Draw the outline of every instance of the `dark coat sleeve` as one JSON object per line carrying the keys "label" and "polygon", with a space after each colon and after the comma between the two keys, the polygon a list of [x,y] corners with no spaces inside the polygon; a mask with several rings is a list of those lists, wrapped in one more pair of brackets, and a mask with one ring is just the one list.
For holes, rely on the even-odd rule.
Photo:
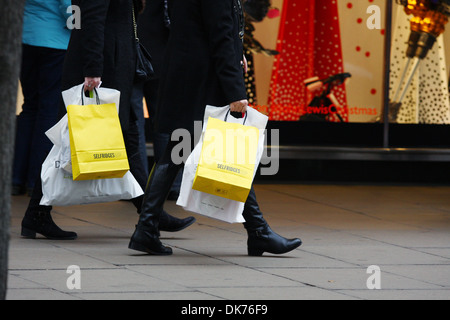
{"label": "dark coat sleeve", "polygon": [[81,33],[82,37],[81,44],[81,53],[83,62],[83,73],[85,77],[102,77],[104,68],[104,43],[105,27],[108,10],[110,4],[110,0],[80,0],[81,20]]}
{"label": "dark coat sleeve", "polygon": [[233,1],[227,0],[211,1],[213,0],[201,0],[201,6],[202,16],[207,34],[210,52],[214,67],[223,91],[229,103],[245,99],[247,99],[245,84],[242,67],[240,63],[243,57],[243,50],[237,53],[236,41],[240,41],[238,32],[235,27],[235,22],[233,18]]}

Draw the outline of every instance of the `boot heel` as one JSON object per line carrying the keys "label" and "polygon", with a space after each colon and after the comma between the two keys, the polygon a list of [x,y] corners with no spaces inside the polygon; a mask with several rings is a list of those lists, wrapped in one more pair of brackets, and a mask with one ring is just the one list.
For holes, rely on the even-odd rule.
{"label": "boot heel", "polygon": [[263,250],[251,248],[248,248],[248,255],[251,256],[262,256],[264,252]]}
{"label": "boot heel", "polygon": [[128,248],[134,250],[143,252],[148,253],[149,250],[143,245],[140,244],[132,241],[130,241]]}
{"label": "boot heel", "polygon": [[21,236],[28,238],[35,239],[36,237],[36,232],[30,229],[28,229],[24,227],[22,227],[21,234]]}

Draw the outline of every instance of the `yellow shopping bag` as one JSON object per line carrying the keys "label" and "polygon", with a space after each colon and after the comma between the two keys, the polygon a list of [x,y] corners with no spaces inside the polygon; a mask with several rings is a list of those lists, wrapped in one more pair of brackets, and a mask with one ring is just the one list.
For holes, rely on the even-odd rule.
{"label": "yellow shopping bag", "polygon": [[204,135],[202,150],[196,172],[192,189],[229,199],[241,202],[245,202],[248,196],[253,181],[256,162],[259,139],[259,129],[255,127],[242,125],[243,124],[226,122],[215,118],[209,117]]}
{"label": "yellow shopping bag", "polygon": [[129,165],[117,109],[115,104],[99,104],[95,105],[70,105],[67,107],[71,152],[73,180],[87,180],[113,178],[122,178],[129,170]]}

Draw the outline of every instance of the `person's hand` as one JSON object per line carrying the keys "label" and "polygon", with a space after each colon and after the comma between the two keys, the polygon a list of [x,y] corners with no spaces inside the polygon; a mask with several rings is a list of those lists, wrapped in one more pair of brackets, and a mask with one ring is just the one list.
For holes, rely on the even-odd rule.
{"label": "person's hand", "polygon": [[243,61],[241,62],[243,66],[245,74],[246,73],[248,72],[248,62],[244,54],[243,57]]}
{"label": "person's hand", "polygon": [[101,78],[99,77],[85,77],[84,87],[85,91],[91,91],[95,88],[99,88],[99,87],[101,83]]}
{"label": "person's hand", "polygon": [[238,112],[245,113],[247,110],[248,104],[248,100],[239,100],[241,101],[236,101],[230,104],[230,111],[233,112]]}

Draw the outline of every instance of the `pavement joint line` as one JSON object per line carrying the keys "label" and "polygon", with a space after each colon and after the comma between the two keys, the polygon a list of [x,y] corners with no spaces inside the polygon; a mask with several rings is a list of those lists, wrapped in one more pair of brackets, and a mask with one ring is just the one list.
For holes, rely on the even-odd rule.
{"label": "pavement joint line", "polygon": [[[200,293],[209,295],[212,297],[220,298],[221,297],[212,294],[197,290],[196,287],[189,287],[167,279],[161,278],[155,275],[150,275],[146,273],[138,271],[139,270],[133,270],[126,268],[130,271],[132,271],[136,273],[150,278],[155,279],[162,281],[166,281],[178,286],[181,286],[185,288],[190,288],[194,290],[182,291],[180,292],[200,292]],[[169,292],[175,292],[173,291],[166,291]],[[174,291],[177,292],[179,291]]]}
{"label": "pavement joint line", "polygon": [[[67,292],[56,289],[57,288],[50,287],[47,285],[43,283],[38,282],[27,278],[25,278],[19,275],[13,275],[25,281],[32,283],[36,285],[43,286],[40,288],[28,288],[26,289],[35,290],[41,290],[46,289],[44,290],[49,290],[64,294],[69,294],[67,295],[71,296],[71,294]],[[17,288],[16,290],[18,290]]]}
{"label": "pavement joint line", "polygon": [[[281,256],[266,254],[262,257],[248,257],[245,243],[246,233],[244,228],[234,227],[202,218],[187,235],[161,232],[163,242],[174,248],[174,258],[157,258],[146,254],[136,258],[126,246],[135,224],[128,223],[135,215],[128,214],[127,206],[101,206],[93,208],[56,209],[64,225],[80,226],[79,240],[62,242],[44,239],[28,240],[20,237],[20,225],[21,211],[28,200],[24,197],[13,201],[21,210],[12,212],[14,225],[11,231],[14,253],[12,268],[8,270],[11,280],[10,299],[31,298],[93,299],[140,298],[225,299],[236,296],[257,296],[289,299],[323,297],[327,299],[356,299],[365,300],[389,298],[450,299],[450,283],[447,276],[450,267],[449,234],[450,224],[448,192],[450,188],[374,188],[356,189],[356,185],[351,187],[324,186],[305,192],[303,186],[284,187],[264,186],[262,191],[272,210],[266,214],[275,224],[293,233],[303,233],[304,243],[290,255]],[[79,262],[88,266],[86,275],[93,281],[87,291],[67,291],[54,277],[64,276],[66,262],[70,265],[75,255]],[[381,266],[382,290],[371,290],[365,286],[369,264]],[[103,280],[96,277],[103,272],[113,279],[119,276],[121,287],[113,280],[111,285],[101,285]],[[280,198],[288,210],[280,215],[276,215]],[[222,237],[231,241],[216,248],[215,242]],[[300,206],[311,208],[312,212],[301,213]],[[173,213],[183,215],[182,211],[171,205]],[[36,266],[33,256],[43,263]],[[323,194],[328,192],[335,193],[331,198]],[[128,275],[137,282],[125,281]],[[193,277],[185,278],[184,270]],[[207,270],[208,276],[203,276],[203,270]],[[222,269],[223,275],[215,279]],[[381,202],[384,195],[387,203]],[[170,272],[177,272],[174,278]],[[241,279],[240,275],[250,275]],[[220,281],[226,278],[233,281]]]}
{"label": "pavement joint line", "polygon": [[388,242],[378,239],[374,239],[367,236],[361,235],[360,235],[350,232],[347,233],[349,234],[373,241],[377,242],[391,246],[414,251],[418,252],[432,256],[441,258],[449,260],[449,264],[450,262],[450,258],[444,257],[443,256],[419,250],[415,250],[415,248]]}
{"label": "pavement joint line", "polygon": [[[342,210],[355,213],[359,215],[362,215],[376,220],[385,221],[402,225],[411,226],[417,227],[414,225],[409,224],[405,223],[402,223],[384,218],[377,217],[360,211],[347,208],[332,204],[323,202],[316,200],[311,199],[301,196],[287,192],[272,189],[266,186],[267,187],[263,187],[264,190],[288,196],[310,202]],[[431,207],[434,210],[438,210],[450,215],[450,210],[443,209]],[[425,208],[429,208],[428,206],[412,202],[414,205]],[[424,230],[433,231],[432,229],[423,228]],[[396,200],[396,198],[392,198],[390,199]]]}
{"label": "pavement joint line", "polygon": [[[223,262],[228,263],[228,264],[237,266],[254,271],[280,278],[295,282],[301,284],[305,286],[312,287],[319,289],[328,290],[328,288],[318,286],[310,283],[304,282],[284,276],[268,272],[261,270],[256,267],[252,267],[243,265],[230,261],[211,256],[204,254],[200,254],[202,255]],[[197,252],[190,250],[184,249],[182,250],[188,251],[193,253]]]}
{"label": "pavement joint line", "polygon": [[[403,274],[401,274],[384,270],[383,273],[385,273],[401,277],[406,279],[415,280],[428,284],[437,286],[441,286],[440,285],[423,280],[419,280],[411,277],[406,276]],[[325,257],[325,258],[332,259],[350,264],[354,264],[355,265],[354,269],[359,269],[363,268],[363,269],[367,268],[367,265],[363,265],[345,261],[343,260],[335,259],[335,258],[324,255],[322,255],[308,251],[308,253],[314,254]],[[346,269],[352,269],[354,268],[350,267]],[[411,266],[410,264],[406,264],[404,265]],[[398,264],[396,264],[392,266],[398,266]],[[443,266],[447,266],[447,264],[443,264]],[[450,260],[448,266],[450,267]],[[437,265],[434,263],[430,265]],[[384,263],[383,266],[387,266]],[[342,267],[340,268],[344,268],[346,267]],[[335,268],[331,268],[329,269],[333,269]],[[443,287],[447,287],[449,286],[445,286]]]}
{"label": "pavement joint line", "polygon": [[[337,209],[338,209],[364,216],[368,218],[369,218],[380,221],[384,221],[396,224],[416,227],[418,226],[408,224],[406,223],[401,223],[396,221],[392,221],[388,219],[378,217],[359,211],[347,208],[332,204],[319,201],[288,193],[280,191],[270,190],[271,191],[280,194],[292,197],[306,201]],[[423,228],[425,230],[430,230],[431,232],[431,229],[427,229]]]}
{"label": "pavement joint line", "polygon": [[56,210],[55,210],[51,212],[65,217],[66,218],[71,219],[89,224],[95,226],[116,231],[119,231],[123,233],[128,233],[124,230],[112,227],[97,223],[84,219],[76,217],[70,216],[70,215],[59,212]]}
{"label": "pavement joint line", "polygon": [[[371,238],[354,232],[350,232],[349,230],[340,230],[332,228],[325,227],[321,225],[309,223],[305,223],[306,226],[313,226],[317,228],[321,228],[327,230],[339,233],[349,234],[350,235],[364,239],[380,243],[391,246],[398,247],[403,249],[407,249],[415,251],[445,259],[449,259],[450,261],[450,258],[427,252],[426,252],[419,250],[414,250],[417,248],[415,247],[409,247],[400,245],[393,243],[388,242],[378,239]],[[311,252],[304,249],[304,248],[308,246],[302,245],[302,248],[296,250],[301,250],[312,254],[316,254],[318,253]],[[325,256],[324,257],[331,258],[333,257]],[[448,248],[446,247],[441,247],[444,248]],[[340,261],[343,262],[345,261]]]}

